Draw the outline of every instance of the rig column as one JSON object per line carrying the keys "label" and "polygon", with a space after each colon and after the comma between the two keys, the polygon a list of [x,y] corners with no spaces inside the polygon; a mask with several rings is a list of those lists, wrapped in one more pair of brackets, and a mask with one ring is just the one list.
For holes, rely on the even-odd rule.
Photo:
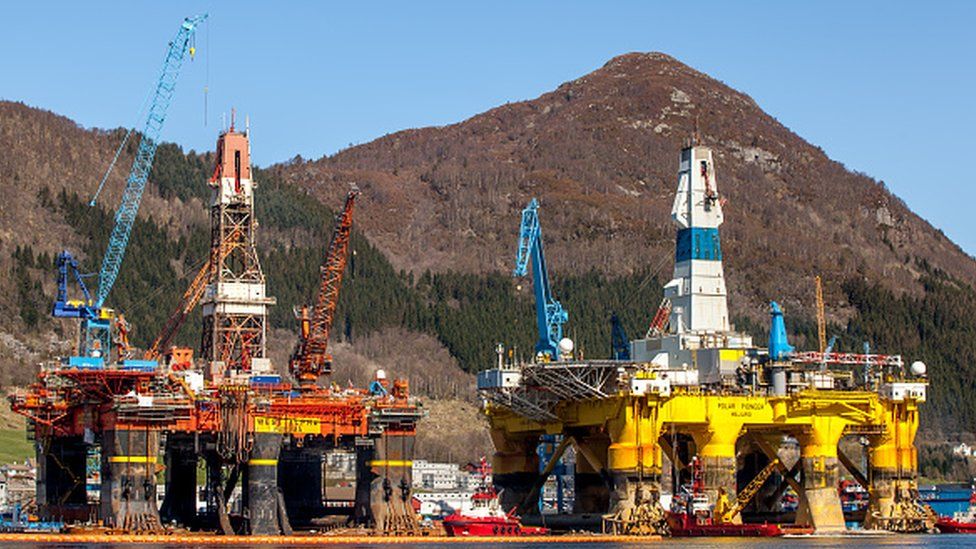
{"label": "rig column", "polygon": [[193,435],[182,433],[169,433],[166,442],[165,456],[166,466],[165,481],[166,491],[160,514],[163,520],[168,522],[173,521],[184,526],[191,526],[196,520],[196,493],[197,485],[196,481],[198,458]]}
{"label": "rig column", "polygon": [[613,481],[613,490],[610,496],[610,508],[608,518],[611,534],[648,534],[658,532],[662,526],[664,515],[659,503],[661,468],[661,451],[658,443],[657,408],[656,403],[649,403],[632,397],[621,415],[609,422],[608,427],[612,441],[608,449],[608,468]]}
{"label": "rig column", "polygon": [[322,491],[323,477],[322,473],[323,451],[320,447],[304,447],[284,446],[281,451],[278,466],[278,478],[289,518],[292,525],[304,525],[326,514],[326,510],[322,503],[323,489]]}
{"label": "rig column", "polygon": [[376,531],[389,534],[401,534],[415,532],[419,527],[412,506],[412,472],[415,436],[414,432],[386,430],[375,442],[373,458],[368,465],[373,477],[370,487],[371,509]]}
{"label": "rig column", "polygon": [[89,517],[86,492],[86,468],[87,450],[82,437],[49,437],[44,439],[38,438],[36,445],[37,465],[36,490],[36,501],[41,514],[45,519],[85,520]]}
{"label": "rig column", "polygon": [[610,441],[606,434],[592,434],[576,438],[577,455],[574,478],[574,513],[591,513],[604,514],[609,509],[610,491],[607,483],[608,473],[605,460],[608,454]]}
{"label": "rig column", "polygon": [[101,517],[106,526],[137,532],[157,531],[161,529],[159,514],[156,504],[156,467],[159,448],[159,432],[146,429],[116,429],[103,432],[102,458]]}
{"label": "rig column", "polygon": [[885,434],[872,440],[869,455],[870,500],[865,521],[865,528],[886,529],[905,532],[924,531],[927,527],[928,515],[918,506],[917,479],[917,452],[914,441],[918,426],[918,408],[905,403],[888,402],[886,408]]}
{"label": "rig column", "polygon": [[492,476],[494,485],[500,492],[500,502],[502,509],[507,511],[520,504],[529,493],[539,476],[539,457],[536,451],[539,441],[539,433],[524,433],[512,434],[503,429],[492,428],[490,434],[495,450],[492,459]]}
{"label": "rig column", "polygon": [[[697,430],[692,432],[702,466],[703,479],[705,492],[711,502],[717,503],[723,490],[727,500],[731,501],[735,499],[737,491],[736,472],[737,468],[736,445],[741,429],[741,424],[723,424],[720,420],[724,417],[716,413],[712,418],[712,425],[706,430]],[[741,515],[737,515],[732,522],[741,523]]]}
{"label": "rig column", "polygon": [[282,533],[282,525],[288,522],[288,518],[279,512],[278,483],[278,460],[283,436],[276,433],[266,433],[256,432],[245,472],[245,506],[249,514],[250,534],[255,535],[276,535]]}
{"label": "rig column", "polygon": [[801,448],[801,457],[803,464],[803,485],[806,497],[801,499],[801,504],[797,512],[797,522],[811,525],[819,532],[835,532],[847,530],[838,491],[839,475],[839,465],[837,447],[847,423],[842,418],[831,415],[818,415],[811,417],[811,431],[798,437]]}

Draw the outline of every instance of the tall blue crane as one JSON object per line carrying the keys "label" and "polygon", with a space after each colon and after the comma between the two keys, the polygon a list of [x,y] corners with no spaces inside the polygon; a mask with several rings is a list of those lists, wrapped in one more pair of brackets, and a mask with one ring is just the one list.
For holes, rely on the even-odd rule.
{"label": "tall blue crane", "polygon": [[208,16],[204,15],[185,18],[175,38],[171,41],[152,97],[135,160],[131,168],[121,202],[115,216],[115,222],[99,274],[99,283],[95,298],[95,307],[102,307],[114,284],[118,275],[130,235],[159,143],[160,134],[175,91],[176,82],[196,28]]}
{"label": "tall blue crane", "polygon": [[[98,287],[92,299],[77,272],[77,264],[66,251],[59,259],[59,292],[53,311],[56,317],[81,317],[82,321],[79,348],[79,355],[97,357],[108,356],[114,312],[104,304],[118,276],[132,229],[159,143],[160,134],[175,91],[176,83],[187,53],[193,54],[192,40],[198,25],[206,19],[207,14],[185,18],[175,38],[169,43],[161,74],[149,99],[148,111],[136,156],[128,176],[120,205],[115,214],[114,225],[98,276]],[[73,270],[86,298],[84,305],[67,300],[67,272],[69,268]],[[120,146],[91,203],[93,206],[132,131],[131,129]]]}
{"label": "tall blue crane", "polygon": [[544,255],[542,234],[538,214],[539,203],[534,197],[522,213],[516,263],[513,276],[517,278],[526,277],[530,260],[532,265],[538,333],[538,341],[535,348],[536,352],[552,360],[560,359],[559,343],[562,339],[562,326],[568,319],[568,314],[552,294]]}

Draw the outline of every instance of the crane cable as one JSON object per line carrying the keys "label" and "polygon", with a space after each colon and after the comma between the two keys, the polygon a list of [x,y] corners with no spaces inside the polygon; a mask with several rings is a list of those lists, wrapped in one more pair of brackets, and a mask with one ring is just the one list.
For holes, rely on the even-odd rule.
{"label": "crane cable", "polygon": [[[131,135],[135,130],[150,101],[156,87],[154,84],[149,90],[139,110],[136,115],[136,122],[128,129],[113,158],[107,170],[103,176],[97,188],[95,193],[89,203],[89,207],[94,207],[106,183]],[[206,126],[207,108],[207,95],[209,83],[209,24],[207,23],[206,51],[206,82],[204,88],[204,126]],[[195,40],[195,32],[191,37],[191,45],[189,51],[190,58],[193,59],[196,53]]]}
{"label": "crane cable", "polygon": [[136,123],[129,127],[114,156],[107,170],[103,176],[98,186],[94,195],[89,203],[89,207],[94,207],[104,187],[131,135],[135,130],[138,122],[142,117],[147,108],[154,91],[155,85],[150,88],[139,110],[136,115]]}

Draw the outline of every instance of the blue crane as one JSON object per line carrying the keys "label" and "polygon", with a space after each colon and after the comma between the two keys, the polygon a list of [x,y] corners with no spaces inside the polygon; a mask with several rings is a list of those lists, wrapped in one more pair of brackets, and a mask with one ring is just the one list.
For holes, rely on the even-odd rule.
{"label": "blue crane", "polygon": [[[129,174],[120,205],[115,214],[114,225],[98,276],[98,287],[93,299],[85,286],[77,269],[77,263],[66,251],[59,256],[59,289],[53,312],[55,317],[73,317],[82,319],[81,336],[79,343],[79,355],[101,357],[108,352],[114,312],[104,304],[117,278],[145,187],[151,170],[168,109],[173,97],[177,80],[187,53],[193,54],[192,40],[197,26],[206,19],[207,14],[185,18],[176,36],[169,44],[161,72],[150,98],[148,111],[137,153]],[[86,299],[84,304],[67,299],[68,269],[72,269]],[[131,129],[123,140],[91,203],[93,206],[132,131]]]}
{"label": "blue crane", "polygon": [[630,343],[625,330],[619,318],[616,313],[611,313],[611,359],[616,360],[631,360]]}
{"label": "blue crane", "polygon": [[516,264],[513,274],[516,278],[525,277],[528,271],[529,261],[532,265],[538,333],[539,338],[535,348],[537,354],[544,356],[551,360],[560,360],[559,343],[562,339],[562,326],[568,319],[568,315],[559,302],[554,299],[551,289],[544,255],[542,235],[538,214],[539,203],[534,197],[522,213]]}
{"label": "blue crane", "polygon": [[175,91],[176,82],[196,28],[208,16],[204,15],[185,18],[174,40],[170,42],[163,66],[153,94],[135,160],[131,168],[121,202],[115,216],[115,222],[99,274],[99,283],[95,298],[95,307],[102,307],[117,278],[131,232],[159,143],[160,134]]}
{"label": "blue crane", "polygon": [[[90,293],[84,281],[84,275],[79,270],[79,265],[77,261],[67,250],[63,250],[57,257],[58,276],[57,287],[57,297],[52,310],[52,316],[60,318],[94,318],[95,314]],[[72,274],[84,296],[84,300],[70,299],[68,295],[68,284]]]}

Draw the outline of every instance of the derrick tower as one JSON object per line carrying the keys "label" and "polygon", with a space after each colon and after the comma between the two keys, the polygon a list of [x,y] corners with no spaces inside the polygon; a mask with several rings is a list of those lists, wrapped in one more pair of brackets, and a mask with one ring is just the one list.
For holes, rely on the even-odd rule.
{"label": "derrick tower", "polygon": [[211,204],[211,275],[202,301],[203,325],[201,356],[209,362],[208,378],[219,381],[226,377],[270,372],[271,367],[266,355],[266,326],[268,306],[275,304],[275,299],[266,295],[265,277],[261,268],[255,244],[256,219],[254,213],[254,190],[257,185],[253,180],[249,157],[250,150],[248,133],[236,132],[232,123],[231,128],[218,137],[215,169],[208,183],[213,190]]}
{"label": "derrick tower", "polygon": [[710,148],[700,146],[693,146],[681,150],[678,188],[672,208],[672,218],[678,226],[673,280],[665,286],[665,295],[672,303],[671,324],[673,332],[727,332],[729,328],[727,297],[722,262],[719,228],[724,219],[715,179],[715,172]]}
{"label": "derrick tower", "polygon": [[646,338],[631,341],[631,354],[634,360],[652,362],[661,367],[683,369],[696,366],[701,370],[701,383],[715,383],[722,377],[733,373],[747,350],[753,348],[752,339],[747,335],[735,332],[730,324],[719,231],[724,216],[716,180],[716,173],[711,148],[691,145],[681,151],[678,175],[678,183],[671,216],[677,227],[673,279],[664,286],[664,297]]}

